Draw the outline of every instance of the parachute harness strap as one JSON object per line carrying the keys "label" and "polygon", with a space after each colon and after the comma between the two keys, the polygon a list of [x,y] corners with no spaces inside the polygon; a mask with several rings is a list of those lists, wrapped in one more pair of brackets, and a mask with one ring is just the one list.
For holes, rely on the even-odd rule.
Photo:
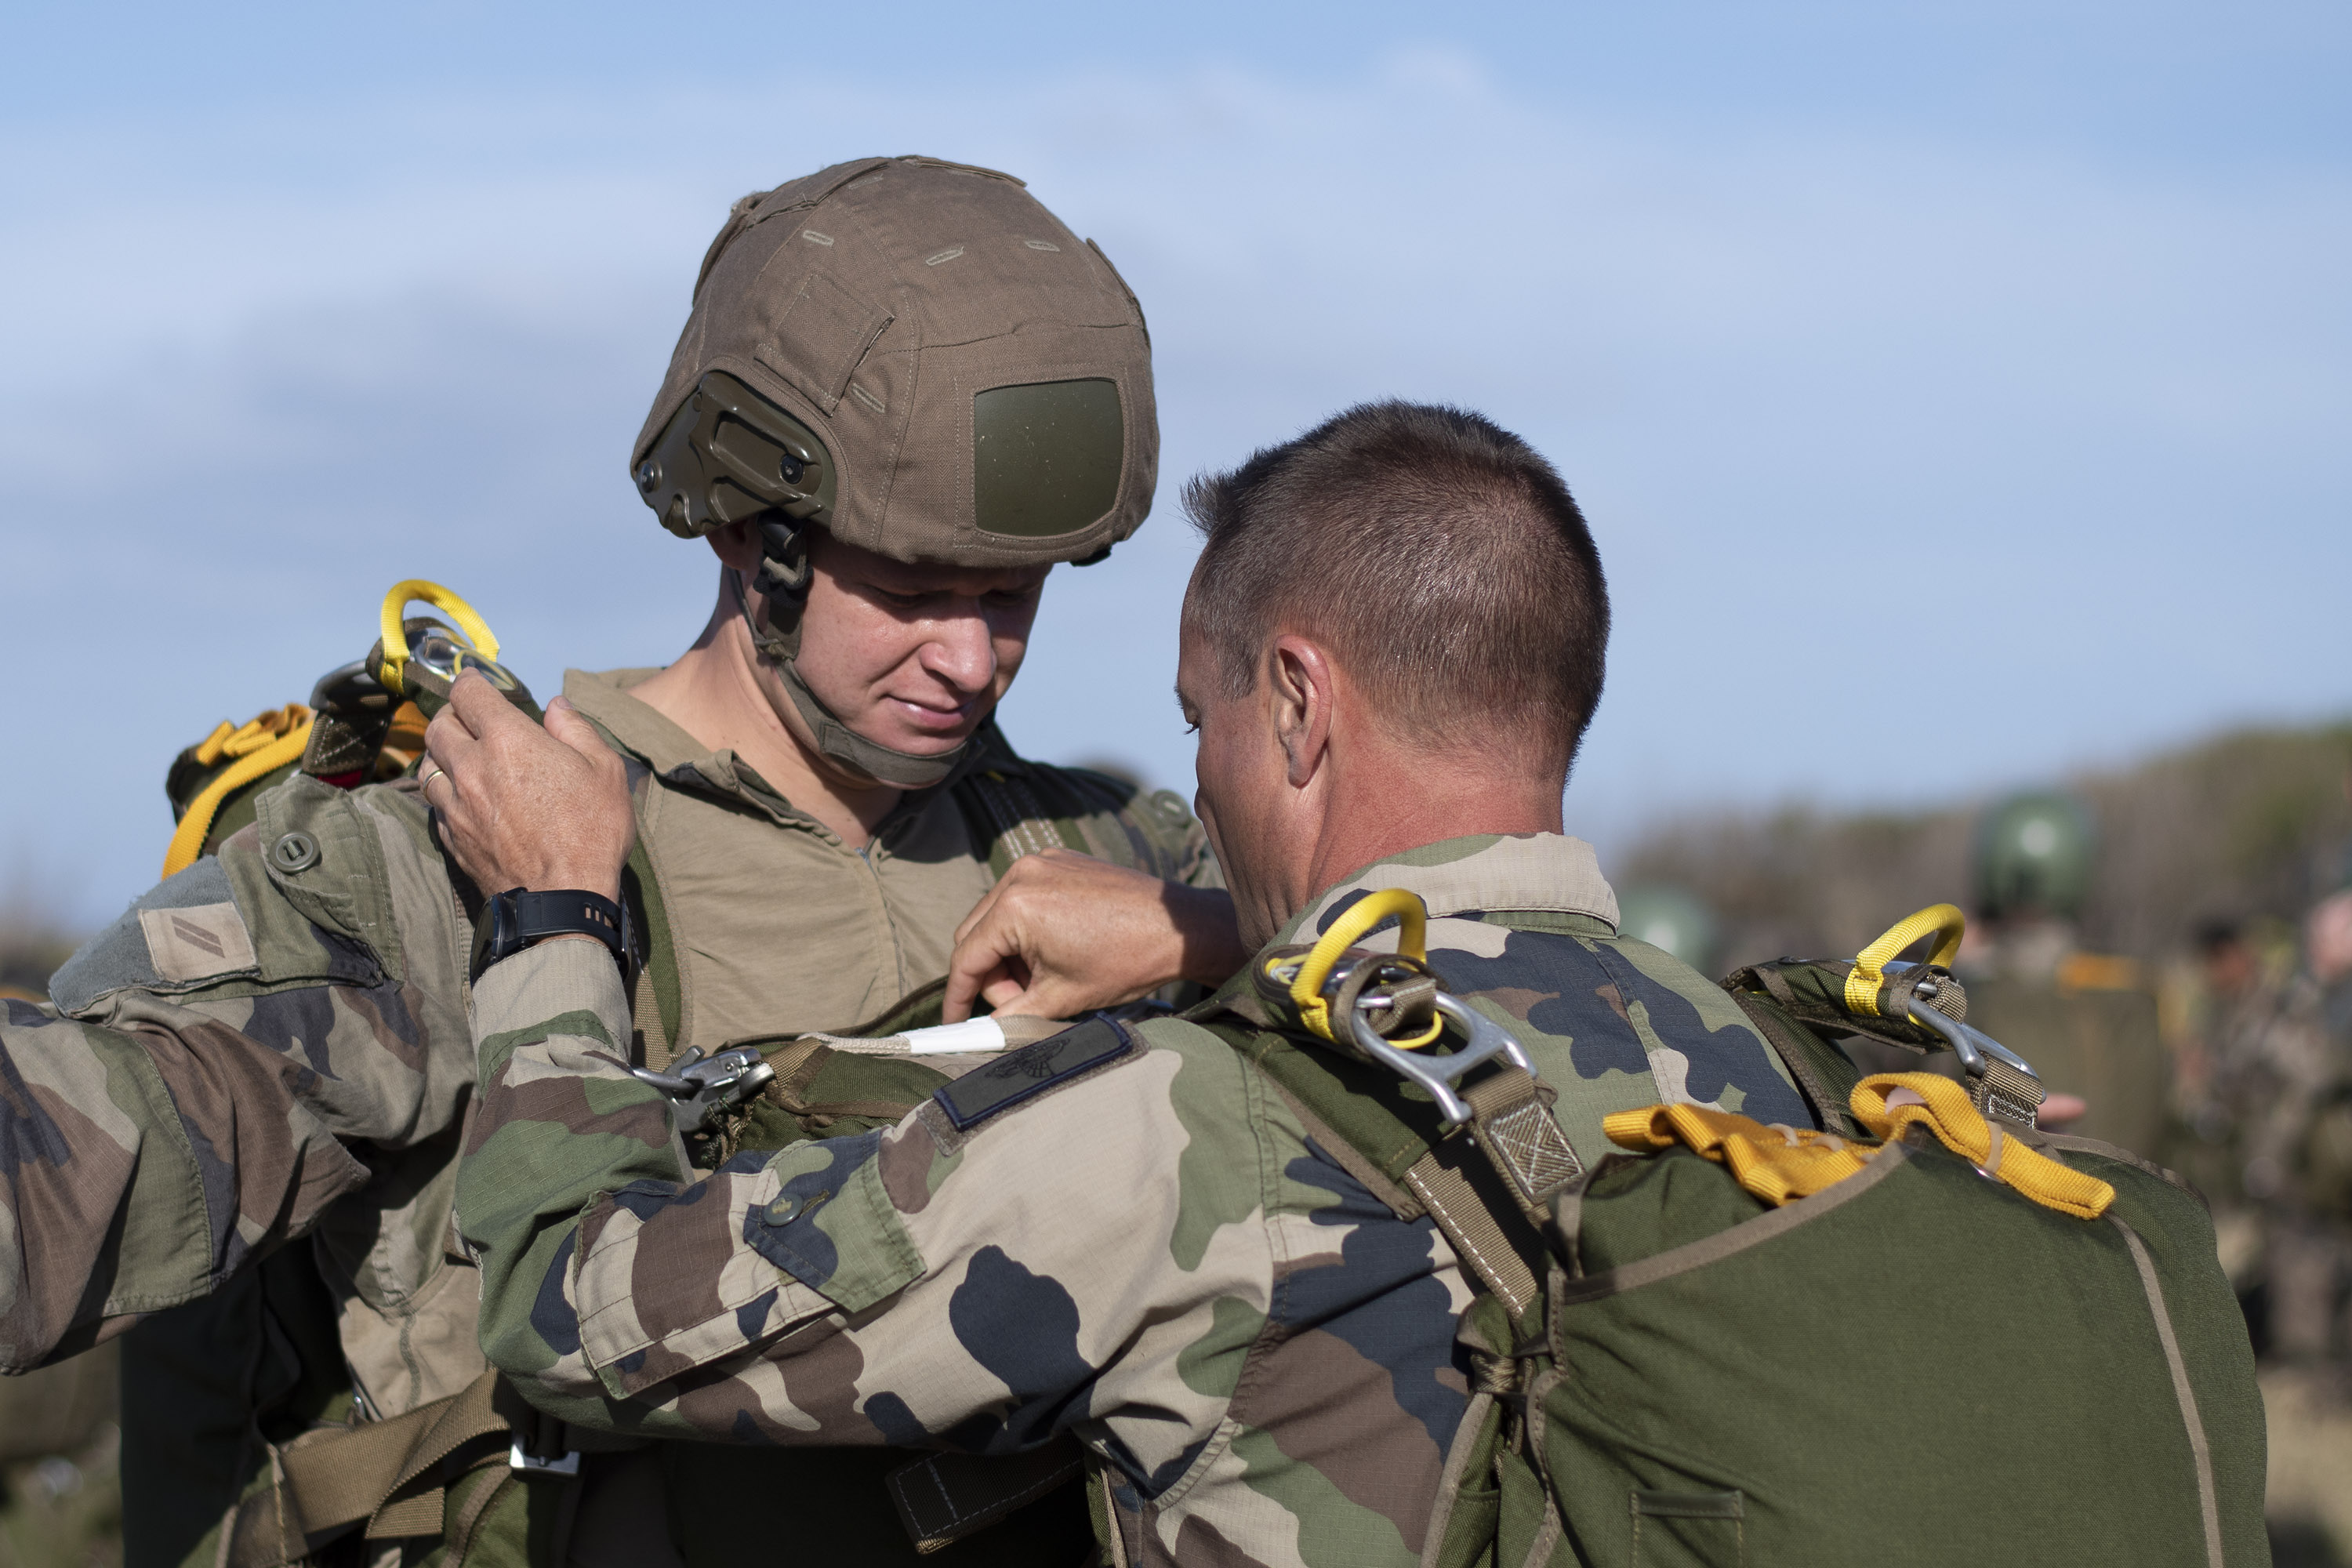
{"label": "parachute harness strap", "polygon": [[[1381,921],[1395,915],[1400,921],[1398,952],[1417,963],[1425,961],[1427,913],[1423,902],[1405,889],[1391,889],[1369,893],[1342,913],[1303,958],[1288,993],[1306,1027],[1323,1039],[1339,1045],[1324,987],[1340,956]],[[1426,1029],[1412,1038],[1387,1041],[1394,1048],[1423,1050],[1436,1042],[1443,1029],[1443,1016],[1433,1016]]]}
{"label": "parachute harness strap", "polygon": [[2042,1206],[2085,1219],[2102,1216],[2116,1196],[2113,1186],[2007,1135],[1997,1120],[1987,1119],[1960,1085],[1934,1073],[1876,1074],[1861,1079],[1849,1099],[1856,1121],[1876,1137],[1892,1141],[1914,1125],[1923,1127],[1952,1152],[1969,1160],[1982,1176],[2010,1186]]}
{"label": "parachute harness strap", "polygon": [[1948,966],[1958,950],[1966,924],[1964,913],[1952,904],[1943,903],[1925,908],[1902,920],[1865,947],[1857,956],[1844,984],[1844,1002],[1848,1011],[1863,1016],[1879,1016],[1878,995],[1885,980],[1885,966],[1915,942],[1932,933],[1940,938],[1928,962],[1933,965]]}
{"label": "parachute harness strap", "polygon": [[499,643],[484,620],[467,601],[448,588],[424,579],[399,582],[387,593],[381,612],[383,655],[378,679],[388,692],[403,691],[402,673],[410,657],[402,612],[410,602],[424,602],[448,614],[463,635],[485,659],[496,660]]}
{"label": "parachute harness strap", "polygon": [[[1448,1132],[1465,1127],[1528,1223],[1540,1232],[1553,1197],[1584,1168],[1549,1109],[1557,1095],[1539,1077],[1527,1050],[1502,1025],[1443,989],[1426,963],[1427,910],[1420,897],[1403,889],[1369,892],[1339,914],[1289,973],[1295,947],[1269,958],[1260,977],[1266,989],[1284,994],[1307,1031],[1341,1050],[1388,1068],[1427,1092]],[[1405,1173],[1405,1179],[1468,1264],[1517,1315],[1533,1298],[1536,1284],[1522,1262],[1517,1261],[1485,1202],[1433,1147]],[[1395,1027],[1406,1014],[1409,994],[1432,1009],[1428,1026],[1410,1037],[1386,1038],[1368,1015],[1386,1008]],[[1349,952],[1354,943],[1391,915],[1400,921],[1396,958]],[[1460,1046],[1445,1053],[1430,1052],[1450,1022]],[[1381,966],[1407,974],[1403,984],[1383,975],[1375,993],[1373,975]]]}

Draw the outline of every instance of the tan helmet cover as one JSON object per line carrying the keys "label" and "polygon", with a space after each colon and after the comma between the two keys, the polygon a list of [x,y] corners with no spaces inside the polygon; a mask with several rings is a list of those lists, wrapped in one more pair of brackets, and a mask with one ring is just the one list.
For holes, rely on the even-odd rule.
{"label": "tan helmet cover", "polygon": [[806,426],[829,450],[835,480],[818,522],[835,537],[899,560],[985,567],[1095,558],[1141,525],[1155,487],[1158,437],[1147,331],[1139,307],[1099,248],[1076,237],[1011,176],[921,156],[845,163],[738,202],[705,258],[689,318],[631,458],[633,473],[646,485],[646,460],[681,408],[712,372],[733,377]]}

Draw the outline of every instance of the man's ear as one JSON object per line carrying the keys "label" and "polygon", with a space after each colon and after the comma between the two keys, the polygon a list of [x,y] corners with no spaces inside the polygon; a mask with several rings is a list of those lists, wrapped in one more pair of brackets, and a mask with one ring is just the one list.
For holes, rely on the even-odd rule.
{"label": "man's ear", "polygon": [[1287,782],[1295,789],[1305,788],[1326,760],[1335,710],[1337,677],[1326,650],[1306,637],[1287,633],[1276,638],[1269,651],[1269,687],[1277,740],[1286,753]]}

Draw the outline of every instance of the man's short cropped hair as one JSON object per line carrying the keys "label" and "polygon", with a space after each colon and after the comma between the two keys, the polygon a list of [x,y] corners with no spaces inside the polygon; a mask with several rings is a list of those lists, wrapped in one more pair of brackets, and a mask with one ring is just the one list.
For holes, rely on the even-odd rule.
{"label": "man's short cropped hair", "polygon": [[1476,414],[1456,408],[1391,401],[1357,405],[1288,443],[1261,450],[1233,472],[1192,479],[1182,503],[1205,542],[1185,598],[1184,629],[1213,652],[1230,695],[1251,691],[1269,638],[1288,631],[1320,641],[1369,689],[1402,735],[1567,771],[1601,694],[1610,616],[1604,574],[1584,519],[1556,469],[1525,441]]}

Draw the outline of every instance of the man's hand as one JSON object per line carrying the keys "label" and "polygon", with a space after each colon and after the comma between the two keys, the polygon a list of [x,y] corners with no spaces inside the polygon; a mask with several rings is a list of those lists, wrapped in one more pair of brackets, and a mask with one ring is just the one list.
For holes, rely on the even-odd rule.
{"label": "man's hand", "polygon": [[1058,1018],[1136,999],[1174,980],[1219,984],[1250,958],[1240,942],[1231,900],[1223,891],[1191,889],[1062,848],[1020,858],[961,924],[950,964],[942,1016],[951,1023],[970,1017],[975,999],[984,998],[1000,1013]]}
{"label": "man's hand", "polygon": [[511,705],[485,679],[468,671],[453,684],[449,704],[429,723],[420,772],[426,801],[436,810],[443,843],[482,891],[583,889],[618,900],[620,873],[633,845],[635,829],[624,764],[591,724],[560,696],[549,707],[544,730]]}
{"label": "man's hand", "polygon": [[2038,1126],[2052,1131],[2060,1131],[2081,1119],[2088,1110],[2088,1104],[2082,1097],[2063,1093],[2053,1093],[2046,1096],[2038,1110],[2036,1121]]}

